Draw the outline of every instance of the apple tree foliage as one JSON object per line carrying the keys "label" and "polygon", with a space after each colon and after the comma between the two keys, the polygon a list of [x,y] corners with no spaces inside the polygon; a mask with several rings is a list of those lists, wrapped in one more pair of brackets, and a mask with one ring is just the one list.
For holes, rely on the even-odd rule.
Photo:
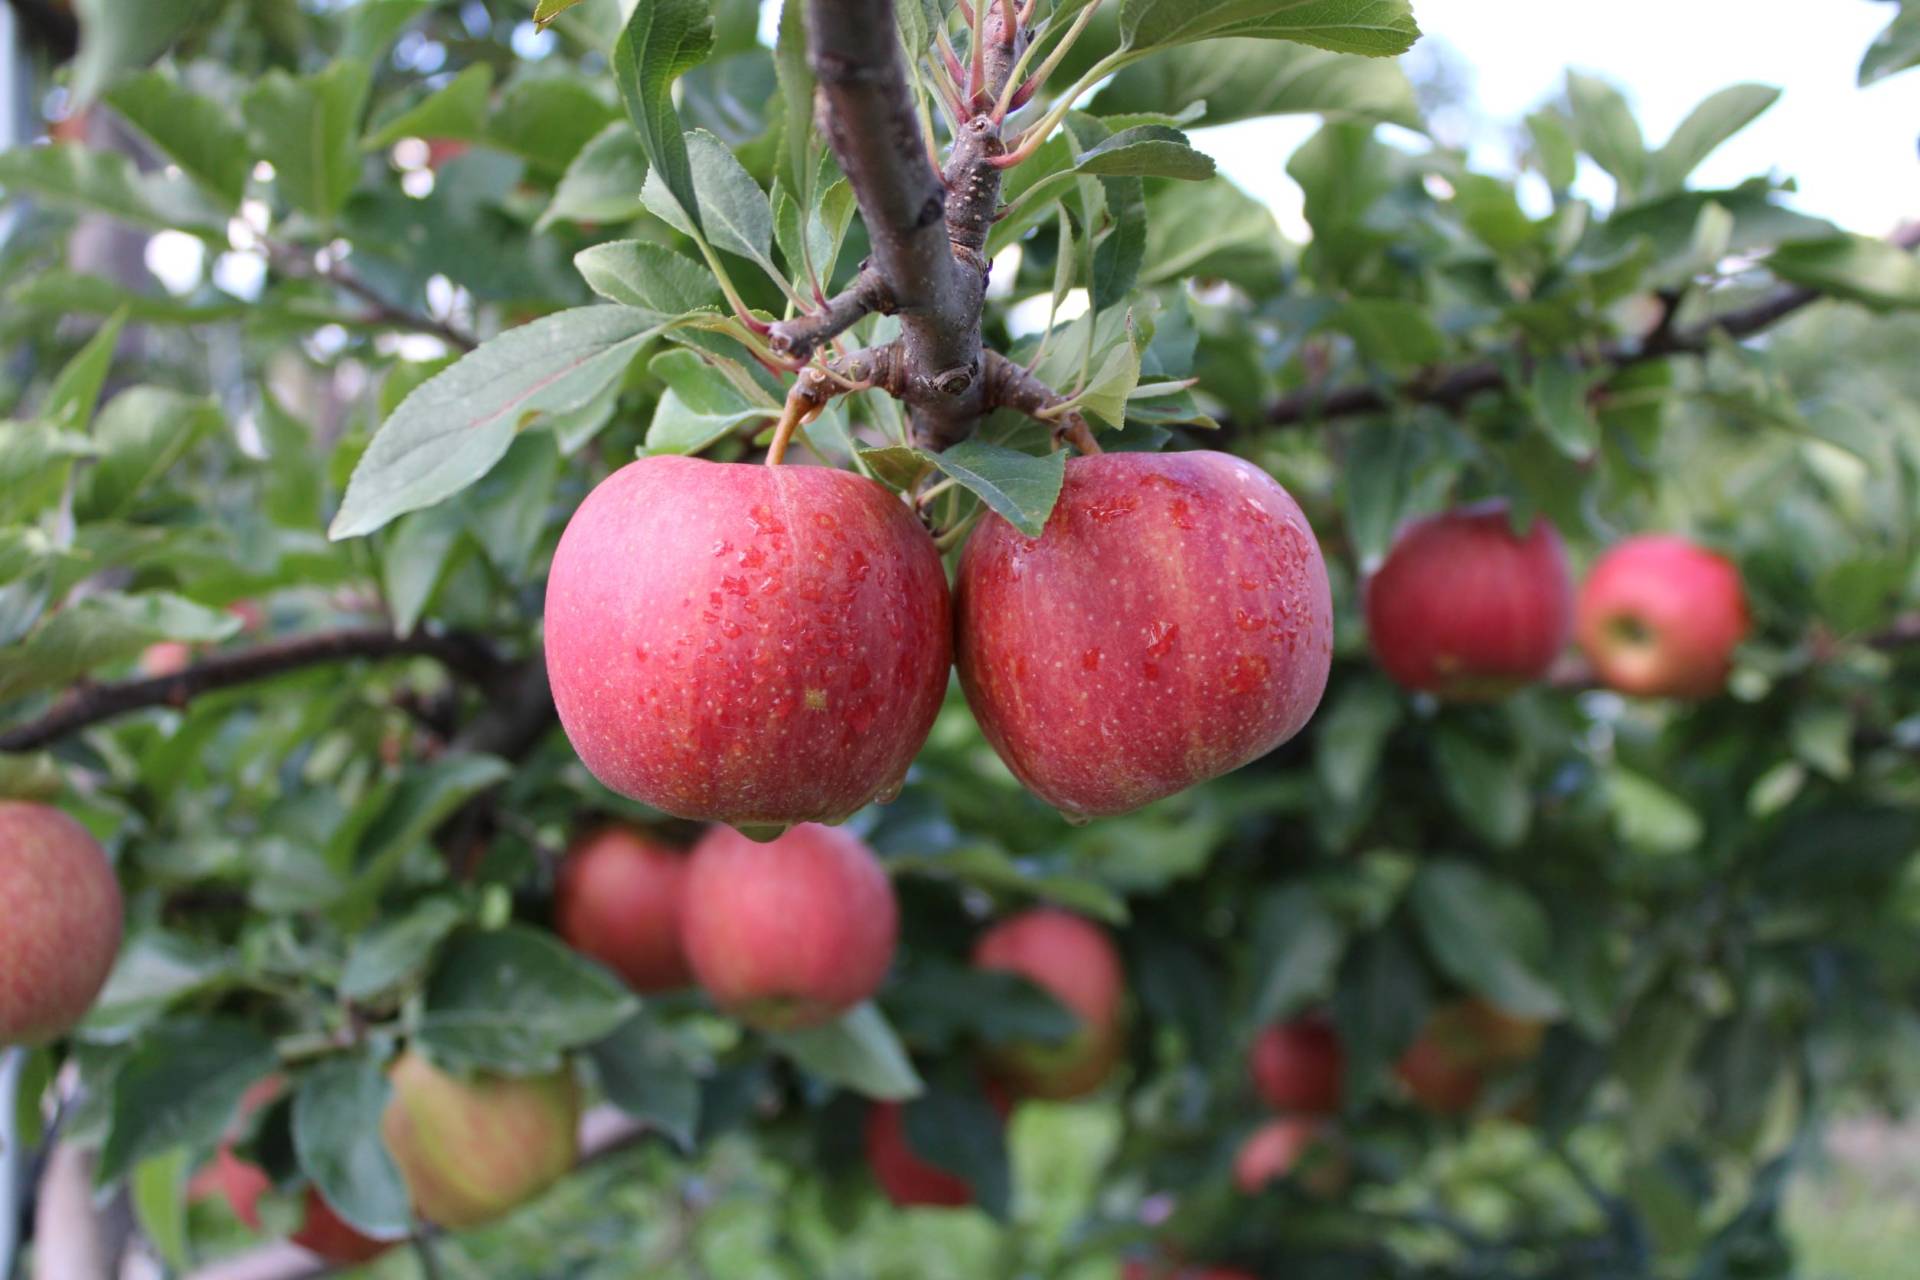
{"label": "apple tree foliage", "polygon": [[[1785,1277],[1782,1192],[1837,1103],[1913,1097],[1920,1030],[1920,664],[1920,263],[1797,207],[1777,174],[1705,190],[1694,171],[1777,96],[1758,84],[1715,93],[1666,140],[1648,139],[1614,87],[1581,73],[1517,126],[1523,172],[1483,172],[1431,138],[1398,54],[1418,35],[1402,0],[1038,0],[1048,30],[1087,21],[1023,118],[1059,125],[1005,180],[983,338],[1072,399],[1107,449],[1226,448],[1260,463],[1302,502],[1328,554],[1340,624],[1333,682],[1302,736],[1240,772],[1132,815],[1074,828],[1017,787],[953,693],[902,796],[852,821],[885,860],[903,904],[902,952],[879,998],[829,1030],[775,1038],[743,1031],[691,994],[639,1000],[547,932],[554,860],[574,832],[608,816],[692,835],[596,785],[559,733],[537,673],[544,571],[564,521],[593,483],[640,451],[745,460],[764,444],[790,381],[763,328],[854,279],[868,250],[854,195],[818,132],[799,3],[767,22],[750,0],[540,1],[422,0],[78,1],[78,51],[42,50],[66,140],[0,153],[5,362],[0,388],[0,793],[57,802],[108,843],[129,899],[128,943],[99,1005],[71,1038],[27,1058],[19,1136],[86,1146],[177,1275],[240,1243],[230,1219],[185,1195],[250,1085],[278,1071],[290,1088],[245,1139],[291,1206],[306,1181],[374,1235],[409,1227],[377,1135],[380,1065],[407,1042],[454,1066],[524,1075],[570,1062],[596,1101],[643,1122],[644,1141],[593,1161],[519,1220],[436,1248],[489,1275],[1111,1276],[1122,1258],[1182,1258],[1295,1277]],[[1757,616],[1726,695],[1695,705],[1623,699],[1572,676],[1489,705],[1445,706],[1396,690],[1368,659],[1356,588],[1404,519],[1493,494],[1555,521],[1581,565],[1627,532],[1680,530],[1737,560]],[[1048,997],[965,965],[984,919],[1041,902],[1104,921],[1124,951],[1133,1007],[1124,1069],[1092,1102],[1019,1107],[1003,1140],[978,1092],[982,1047],[1069,1028]],[[903,490],[951,477],[927,516],[950,533],[982,505],[1037,530],[1060,489],[1061,458],[1034,422],[1003,410],[944,454],[916,447],[900,404],[872,390],[831,401],[795,448]],[[1259,1028],[1309,1009],[1328,1010],[1346,1047],[1348,1187],[1330,1199],[1288,1184],[1252,1200],[1231,1189],[1232,1153],[1262,1117],[1244,1063]],[[1552,1025],[1539,1058],[1496,1082],[1471,1117],[1436,1119],[1409,1105],[1390,1068],[1439,1002],[1469,993]],[[1190,130],[1285,114],[1322,120],[1284,165],[1305,196],[1306,244],[1221,176]],[[903,1099],[917,1153],[974,1185],[978,1209],[900,1214],[877,1197],[857,1149],[870,1097]],[[945,43],[967,58],[968,3],[898,0],[896,19],[937,146]],[[1864,83],[1920,61],[1920,10],[1906,3],[1865,57]],[[201,269],[162,288],[100,248],[133,236]],[[178,676],[136,667],[160,643],[189,647]],[[873,315],[853,334],[880,341],[898,321]]]}

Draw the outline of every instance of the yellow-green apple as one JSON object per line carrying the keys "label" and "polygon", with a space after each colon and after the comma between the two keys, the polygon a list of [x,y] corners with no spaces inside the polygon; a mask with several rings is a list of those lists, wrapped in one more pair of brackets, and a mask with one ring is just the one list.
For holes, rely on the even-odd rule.
{"label": "yellow-green apple", "polygon": [[558,933],[571,947],[607,965],[639,993],[663,992],[686,986],[692,978],[680,940],[680,919],[687,865],[686,855],[633,828],[609,824],[576,840],[562,865],[556,882],[555,923]]}
{"label": "yellow-green apple", "polygon": [[1074,819],[1123,813],[1240,767],[1277,747],[1303,728],[1321,700],[1330,667],[1332,628],[1328,579],[1317,539],[1297,504],[1272,478],[1244,460],[1217,451],[1163,454],[1117,453],[1068,459],[1062,494],[1040,538],[1027,538],[998,515],[988,515],[969,539],[958,572],[956,658],[966,697],[984,733],[1014,774],[1037,795]]}
{"label": "yellow-green apple", "polygon": [[0,800],[0,929],[0,1045],[34,1045],[60,1036],[81,1020],[101,990],[114,964],[122,938],[123,904],[115,874],[102,847],[79,822],[59,810],[37,803]]}
{"label": "yellow-green apple", "polygon": [[1277,1181],[1299,1174],[1301,1187],[1317,1196],[1330,1199],[1345,1190],[1351,1171],[1349,1158],[1332,1143],[1330,1129],[1320,1120],[1296,1115],[1268,1120],[1250,1134],[1238,1149],[1234,1164],[1234,1183],[1243,1194],[1256,1195]]}
{"label": "yellow-green apple", "polygon": [[1050,993],[1080,1021],[1074,1035],[1062,1044],[1015,1043],[996,1046],[988,1057],[995,1076],[1018,1095],[1059,1100],[1080,1097],[1100,1087],[1124,1051],[1125,975],[1119,955],[1106,931],[1078,916],[1055,908],[1037,908],[1002,921],[980,936],[972,954],[976,968],[1019,974]]}
{"label": "yellow-green apple", "polygon": [[1406,526],[1365,588],[1366,615],[1372,647],[1379,663],[1400,685],[1455,700],[1498,698],[1543,677],[1568,643],[1572,618],[1572,592],[1563,543],[1550,522],[1536,516],[1525,536],[1514,533],[1505,502],[1493,501],[1421,519]]}
{"label": "yellow-green apple", "polygon": [[1617,544],[1594,565],[1580,593],[1576,622],[1579,644],[1602,681],[1613,688],[1634,695],[1699,699],[1713,696],[1724,689],[1734,651],[1750,631],[1750,614],[1739,571],[1729,559],[1674,535],[1642,535]]}
{"label": "yellow-green apple", "polygon": [[382,1121],[382,1134],[422,1219],[455,1231],[495,1220],[544,1190],[571,1169],[578,1156],[579,1099],[576,1085],[569,1071],[524,1079],[484,1074],[462,1079],[439,1069],[416,1050],[403,1053],[388,1070],[393,1092]]}
{"label": "yellow-green apple", "polygon": [[942,702],[951,655],[950,606],[944,570],[930,537],[904,504],[871,480],[832,468],[717,463],[658,455],[629,464],[597,486],[572,516],[554,557],[545,601],[546,657],[555,702],[566,732],[589,771],[615,791],[679,816],[750,826],[836,820],[897,791]]}
{"label": "yellow-green apple", "polygon": [[1346,1059],[1337,1031],[1326,1018],[1310,1016],[1264,1029],[1255,1041],[1250,1054],[1250,1071],[1257,1094],[1267,1105],[1279,1111],[1312,1116],[1335,1114],[1341,1107]]}
{"label": "yellow-green apple", "polygon": [[899,916],[888,874],[867,846],[843,829],[804,823],[763,844],[724,826],[713,826],[695,847],[688,866],[681,913],[681,942],[697,981],[718,1006],[751,1025],[768,1030],[795,1030],[830,1022],[872,996],[884,981],[895,951]]}

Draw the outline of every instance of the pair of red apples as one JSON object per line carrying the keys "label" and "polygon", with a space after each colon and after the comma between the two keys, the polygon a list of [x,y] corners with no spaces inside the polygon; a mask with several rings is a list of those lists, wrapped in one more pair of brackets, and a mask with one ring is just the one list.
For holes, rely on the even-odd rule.
{"label": "pair of red apples", "polygon": [[1749,631],[1749,612],[1739,573],[1729,560],[1677,536],[1643,535],[1621,542],[1600,558],[1575,598],[1560,536],[1548,522],[1536,519],[1525,534],[1515,533],[1505,503],[1495,502],[1455,510],[1415,522],[1402,531],[1365,592],[1368,629],[1379,664],[1401,685],[1452,699],[1497,698],[1547,675],[1573,635],[1602,683],[1627,694],[1694,699],[1711,697],[1724,688],[1734,651]]}
{"label": "pair of red apples", "polygon": [[908,507],[873,481],[839,470],[650,457],[628,465],[598,486],[576,511],[554,555],[545,612],[548,668],[562,724],[587,767],[611,789],[677,816],[752,826],[838,821],[899,789],[936,716],[954,665],[980,727],[1015,775],[1041,797],[1074,819],[1123,813],[1244,765],[1296,734],[1317,708],[1331,664],[1332,622],[1327,572],[1310,525],[1291,497],[1263,471],[1231,455],[1205,451],[1154,455],[1123,453],[1068,459],[1060,498],[1041,538],[1026,538],[999,516],[988,516],[969,538],[951,595],[936,545]]}

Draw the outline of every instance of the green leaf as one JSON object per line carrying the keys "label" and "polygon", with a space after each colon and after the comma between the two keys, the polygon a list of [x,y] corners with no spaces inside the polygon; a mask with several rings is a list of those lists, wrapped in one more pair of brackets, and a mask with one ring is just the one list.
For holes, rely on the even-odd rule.
{"label": "green leaf", "polygon": [[1196,181],[1212,177],[1216,171],[1213,159],[1194,149],[1180,130],[1156,125],[1145,125],[1118,132],[1080,155],[1074,166],[1076,171],[1089,175],[1169,178]]}
{"label": "green leaf", "polygon": [[395,522],[380,548],[381,590],[391,613],[394,629],[402,634],[410,634],[426,614],[464,548],[461,540],[466,524],[461,514],[449,503],[409,514]]}
{"label": "green leaf", "polygon": [[1292,40],[1332,51],[1378,56],[1396,56],[1410,48],[1420,33],[1408,0],[1122,0],[1118,17],[1123,49],[1134,50],[1233,36]]}
{"label": "green leaf", "polygon": [[1401,932],[1379,932],[1358,939],[1342,962],[1332,1002],[1334,1019],[1346,1057],[1349,1094],[1364,1097],[1420,1029],[1430,1009],[1431,985],[1416,953]]}
{"label": "green leaf", "polygon": [[147,646],[158,641],[213,642],[225,639],[240,628],[240,620],[224,610],[209,609],[167,592],[150,592],[133,595],[104,592],[71,602],[40,624],[24,642],[0,650],[0,702],[36,690],[64,685],[97,669],[129,660]]}
{"label": "green leaf", "polygon": [[543,413],[560,414],[580,408],[623,374],[637,350],[672,324],[654,312],[619,306],[592,306],[559,312],[506,332],[486,343],[413,391],[381,428],[356,467],[328,536],[335,540],[372,533],[400,515],[442,501],[479,479],[505,454],[517,430]]}
{"label": "green leaf", "polygon": [[1348,528],[1363,569],[1370,571],[1383,559],[1404,514],[1412,490],[1419,451],[1417,428],[1403,422],[1383,422],[1359,428],[1351,438],[1345,472],[1345,507]]}
{"label": "green leaf", "polygon": [[1285,247],[1271,210],[1225,181],[1167,186],[1151,194],[1146,207],[1147,238],[1139,280],[1149,284],[1197,275],[1231,279],[1255,291],[1267,287],[1263,282],[1278,282]]}
{"label": "green leaf", "polygon": [[687,145],[671,96],[673,81],[709,56],[713,43],[713,20],[709,0],[639,0],[616,43],[612,64],[624,104],[640,135],[652,171],[649,179],[661,181],[695,231],[702,231],[702,214]]}
{"label": "green leaf", "polygon": [[1253,1025],[1261,1026],[1289,1016],[1330,994],[1347,941],[1346,929],[1316,893],[1303,886],[1293,886],[1263,895],[1254,913],[1252,932],[1256,986],[1248,1017]]}
{"label": "green leaf", "polygon": [[184,1271],[188,1266],[187,1194],[190,1153],[182,1148],[141,1161],[129,1180],[129,1191],[135,1215],[146,1238],[173,1269]]}
{"label": "green leaf", "polygon": [[83,1022],[89,1039],[119,1041],[165,1012],[174,1003],[227,984],[234,978],[234,956],[225,948],[213,942],[158,928],[143,928],[126,940],[107,982]]}
{"label": "green leaf", "polygon": [[403,29],[423,12],[432,7],[436,0],[361,0],[346,11],[345,30],[340,52],[341,56],[374,64],[380,61]]}
{"label": "green leaf", "polygon": [[381,1123],[392,1090],[377,1058],[365,1052],[327,1060],[302,1077],[292,1106],[292,1138],[299,1165],[329,1206],[353,1228],[375,1239],[399,1239],[410,1232],[409,1198],[399,1171],[382,1138]]}
{"label": "green leaf", "polygon": [[384,122],[363,141],[362,148],[368,150],[383,149],[404,138],[413,137],[432,139],[473,139],[481,136],[484,130],[493,81],[492,69],[483,62],[468,67],[441,89]]}
{"label": "green leaf", "polygon": [[200,1150],[209,1149],[237,1110],[243,1093],[279,1065],[272,1041],[253,1028],[235,1019],[191,1019],[166,1022],[148,1031],[114,1077],[111,1102],[111,1124],[95,1177],[98,1185],[110,1185],[142,1161],[182,1146]]}
{"label": "green leaf", "polygon": [[520,925],[490,932],[466,931],[456,935],[443,949],[426,992],[418,1039],[435,1060],[453,1066],[525,1075],[558,1069],[564,1053],[602,1039],[638,1010],[638,1001],[616,977],[547,934]]}
{"label": "green leaf", "polygon": [[370,82],[367,64],[341,60],[314,74],[297,79],[276,68],[256,83],[243,100],[243,111],[257,152],[274,166],[278,188],[289,203],[326,221],[338,215],[358,182],[361,162],[357,136]]}
{"label": "green leaf", "polygon": [[658,167],[649,173],[641,198],[649,211],[685,234],[698,238],[703,234],[711,245],[754,261],[772,278],[781,278],[771,258],[773,219],[768,197],[726,144],[703,129],[686,134],[686,148],[701,217],[690,220],[676,194],[670,191]]}
{"label": "green leaf", "polygon": [[1092,109],[1101,116],[1152,113],[1177,114],[1193,103],[1205,106],[1193,124],[1208,127],[1261,116],[1307,114],[1385,121],[1416,129],[1421,121],[1412,86],[1397,62],[1329,52],[1301,45],[1277,44],[1266,39],[1219,40],[1163,51],[1119,72],[1093,100]]}
{"label": "green leaf", "polygon": [[775,1050],[811,1074],[874,1099],[899,1101],[919,1096],[925,1089],[892,1028],[873,1003],[864,1003],[835,1022],[818,1028],[767,1035]]}
{"label": "green leaf", "polygon": [[1705,834],[1701,818],[1680,798],[1643,775],[1616,768],[1605,777],[1605,793],[1616,831],[1624,844],[1643,853],[1659,856],[1680,856],[1696,848]]}
{"label": "green leaf", "polygon": [[649,242],[629,240],[604,243],[579,252],[573,262],[593,291],[611,301],[671,316],[720,306],[723,297],[711,271],[700,263],[667,247]]}
{"label": "green leaf", "polygon": [[1614,87],[1599,79],[1569,71],[1567,81],[1574,137],[1580,147],[1620,184],[1620,204],[1632,203],[1639,195],[1648,162],[1643,134],[1624,97]]}
{"label": "green leaf", "polygon": [[619,119],[603,127],[572,159],[555,190],[554,197],[535,227],[542,232],[558,221],[613,223],[627,222],[646,211],[640,196],[648,173],[647,154],[629,123]]}
{"label": "green leaf", "polygon": [[1652,158],[1657,190],[1670,191],[1682,189],[1688,176],[1717,148],[1748,126],[1778,100],[1781,90],[1770,86],[1743,83],[1719,91],[1700,103],[1679,126],[1662,149]]}
{"label": "green leaf", "polygon": [[122,70],[148,65],[196,20],[214,13],[219,8],[215,0],[74,0],[72,7],[81,27],[80,49],[73,66],[71,89],[76,105],[89,104],[101,94]]}
{"label": "green leaf", "polygon": [[1886,242],[1861,236],[1841,236],[1784,245],[1767,258],[1766,265],[1777,275],[1790,282],[1832,294],[1876,308],[1920,307],[1920,258]]}
{"label": "green leaf", "polygon": [[562,13],[582,2],[582,0],[538,0],[533,17],[536,24],[543,28],[554,21]]}
{"label": "green leaf", "polygon": [[1000,446],[969,439],[933,457],[943,474],[955,479],[1028,538],[1039,538],[1059,496],[1064,481],[1065,451],[1056,451],[1040,457]]}
{"label": "green leaf", "polygon": [[1554,192],[1564,192],[1573,185],[1577,175],[1578,152],[1565,119],[1555,112],[1541,111],[1529,115],[1526,119],[1535,163]]}
{"label": "green leaf", "polygon": [[1377,298],[1356,298],[1343,303],[1331,316],[1329,324],[1347,333],[1367,358],[1391,369],[1408,369],[1436,362],[1446,354],[1446,342],[1427,307],[1395,299]]}
{"label": "green leaf", "polygon": [[728,434],[749,423],[778,417],[778,407],[748,395],[741,386],[697,352],[678,348],[655,357],[649,364],[649,372],[667,384],[648,429],[645,448],[649,454],[697,454]]}
{"label": "green leaf", "polygon": [[77,431],[85,429],[91,421],[111,366],[126,316],[124,308],[113,313],[79,352],[62,368],[41,407],[39,418],[60,431]]}
{"label": "green leaf", "polygon": [[158,230],[176,229],[225,245],[226,225],[190,182],[157,174],[140,175],[129,156],[73,144],[16,148],[0,154],[0,186],[10,194],[30,194],[51,206],[83,212],[99,212],[139,227]]}
{"label": "green leaf", "polygon": [[1433,752],[1445,794],[1463,820],[1496,848],[1513,848],[1524,838],[1532,818],[1532,800],[1526,771],[1510,751],[1495,751],[1457,730],[1442,727],[1433,734]]}
{"label": "green leaf", "polygon": [[1901,9],[1869,47],[1859,68],[1858,81],[1862,88],[1887,77],[1920,65],[1920,7],[1903,2]]}
{"label": "green leaf", "polygon": [[1012,1182],[1004,1123],[989,1101],[979,1093],[963,1094],[933,1089],[905,1104],[902,1116],[906,1143],[916,1156],[964,1181],[971,1189],[977,1206],[996,1221],[1006,1222],[1010,1214]]}
{"label": "green leaf", "polygon": [[1441,969],[1456,981],[1514,1015],[1547,1019],[1557,1018],[1565,1011],[1562,999],[1541,975],[1547,956],[1549,929],[1546,914],[1537,901],[1517,886],[1493,878],[1471,865],[1453,861],[1434,861],[1421,868],[1412,885],[1410,902],[1429,949]]}
{"label": "green leaf", "polygon": [[405,914],[385,922],[354,940],[338,984],[340,995],[351,1000],[365,1000],[401,985],[425,965],[444,939],[467,918],[462,907],[447,898],[432,898]]}
{"label": "green leaf", "polygon": [[467,800],[503,781],[512,771],[504,761],[485,754],[457,754],[410,771],[398,785],[368,797],[364,820],[347,826],[335,834],[327,862],[336,867],[346,860],[340,854],[344,845],[359,873],[347,910],[363,912],[385,887],[398,863],[429,837],[433,830]]}
{"label": "green leaf", "polygon": [[908,446],[895,445],[874,449],[862,449],[859,455],[880,482],[900,492],[910,492],[936,465],[933,456],[924,451]]}
{"label": "green leaf", "polygon": [[1537,418],[1560,452],[1577,461],[1585,461],[1593,456],[1600,443],[1600,425],[1587,397],[1596,379],[1585,367],[1570,357],[1542,359],[1534,369],[1528,391]]}
{"label": "green leaf", "polygon": [[486,145],[519,157],[535,172],[556,176],[563,174],[588,144],[621,118],[619,108],[604,96],[596,79],[550,74],[511,79],[503,90],[485,129]]}
{"label": "green leaf", "polygon": [[100,414],[93,433],[101,451],[95,466],[87,473],[75,504],[76,514],[86,520],[98,520],[126,514],[147,487],[162,479],[201,439],[220,430],[225,424],[217,403],[207,398],[190,396],[164,388],[140,386],[125,390],[108,403]]}
{"label": "green leaf", "polygon": [[1354,805],[1364,796],[1375,775],[1388,738],[1401,722],[1404,702],[1387,684],[1373,680],[1351,684],[1318,713],[1315,741],[1315,763],[1318,776],[1329,795],[1341,806]]}
{"label": "green leaf", "polygon": [[1796,756],[1807,764],[1835,781],[1845,781],[1853,772],[1853,744],[1855,736],[1855,717],[1847,707],[1840,705],[1808,705],[1795,711],[1789,727],[1789,736]]}
{"label": "green leaf", "polygon": [[693,1149],[700,1118],[700,1081],[692,1056],[671,1033],[643,1010],[633,1015],[588,1050],[604,1092],[616,1107],[661,1132],[684,1151]]}
{"label": "green leaf", "polygon": [[107,102],[202,188],[220,200],[224,209],[235,209],[243,197],[254,160],[245,134],[220,105],[181,86],[173,77],[156,69],[120,80],[106,96]]}

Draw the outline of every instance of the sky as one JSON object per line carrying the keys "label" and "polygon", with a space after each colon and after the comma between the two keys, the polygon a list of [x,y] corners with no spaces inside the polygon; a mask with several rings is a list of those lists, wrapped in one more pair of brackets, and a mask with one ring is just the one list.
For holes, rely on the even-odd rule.
{"label": "sky", "polygon": [[[1483,119],[1471,152],[1476,168],[1511,171],[1515,164],[1505,138],[1508,127],[1558,91],[1567,67],[1601,75],[1623,89],[1652,145],[1662,143],[1693,106],[1716,90],[1745,80],[1782,88],[1781,101],[1698,170],[1693,185],[1724,185],[1770,171],[1798,180],[1797,206],[1865,234],[1882,235],[1920,214],[1920,69],[1860,90],[1855,79],[1862,54],[1891,17],[1895,6],[1873,0],[1455,0],[1415,0],[1415,11],[1428,40],[1445,47],[1470,80],[1473,104]],[[1310,119],[1252,121],[1196,133],[1195,145],[1215,156],[1229,178],[1270,204],[1290,237],[1305,238],[1299,191],[1284,172],[1284,157],[1317,126]],[[1608,203],[1612,185],[1596,170],[1584,176],[1581,192]]]}

